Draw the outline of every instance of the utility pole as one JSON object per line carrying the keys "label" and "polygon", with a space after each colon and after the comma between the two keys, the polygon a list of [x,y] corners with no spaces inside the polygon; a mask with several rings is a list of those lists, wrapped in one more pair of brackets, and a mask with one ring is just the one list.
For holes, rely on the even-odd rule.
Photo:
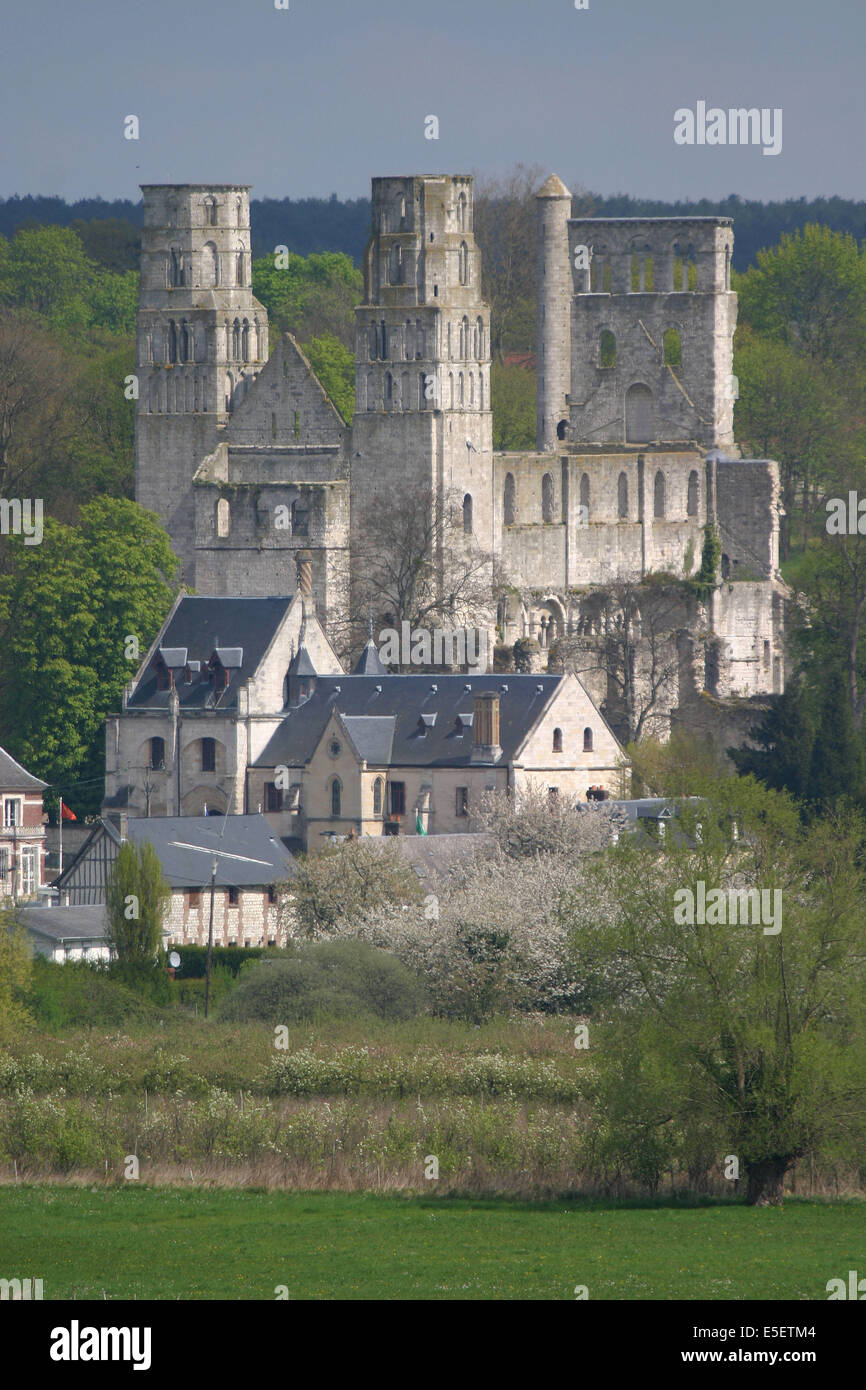
{"label": "utility pole", "polygon": [[208,944],[206,963],[205,1019],[209,1017],[211,971],[212,963],[215,884],[218,862],[214,857],[212,868],[211,881]]}

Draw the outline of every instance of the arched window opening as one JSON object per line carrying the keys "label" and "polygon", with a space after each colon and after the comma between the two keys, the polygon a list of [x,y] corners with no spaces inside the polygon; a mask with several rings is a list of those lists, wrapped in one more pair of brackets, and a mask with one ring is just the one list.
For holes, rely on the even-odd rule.
{"label": "arched window opening", "polygon": [[172,319],[169,323],[168,340],[168,360],[173,363],[177,362],[177,334],[175,322]]}
{"label": "arched window opening", "polygon": [[224,389],[225,401],[225,407],[226,411],[231,411],[232,407],[233,391],[233,380],[232,375],[229,371],[225,377]]}
{"label": "arched window opening", "polygon": [[190,335],[187,321],[183,320],[181,325],[180,340],[180,361],[185,362],[190,361]]}
{"label": "arched window opening", "polygon": [[666,482],[664,473],[659,469],[656,473],[654,481],[654,517],[657,519],[664,519],[666,512]]}
{"label": "arched window opening", "polygon": [[373,788],[373,816],[378,817],[382,816],[383,806],[383,794],[384,786],[382,778],[378,778],[374,781]]}
{"label": "arched window opening", "polygon": [[503,524],[506,526],[511,526],[515,524],[515,481],[512,473],[507,473],[504,483],[503,506]]}
{"label": "arched window opening", "polygon": [[457,211],[458,217],[458,226],[460,230],[466,230],[467,224],[467,197],[464,191],[458,195]]}
{"label": "arched window opening", "polygon": [[599,347],[599,367],[603,369],[612,369],[616,367],[616,339],[614,333],[608,329],[603,329],[600,334]]}
{"label": "arched window opening", "polygon": [[393,388],[393,378],[391,373],[387,372],[385,376],[385,397],[386,405],[390,408],[393,404],[393,397],[394,393]]}
{"label": "arched window opening", "polygon": [[556,430],[558,440],[563,441],[567,438],[566,437],[568,422],[565,418],[558,422]]}
{"label": "arched window opening", "polygon": [[689,475],[687,497],[687,515],[696,517],[698,515],[699,495],[699,479],[697,470],[692,470]]}
{"label": "arched window opening", "polygon": [[553,752],[560,753],[563,751],[563,736],[561,728],[555,728],[553,732],[553,745],[552,743]]}
{"label": "arched window opening", "polygon": [[242,333],[241,350],[243,359],[247,362],[250,358],[250,327],[249,322],[246,318],[243,320]]}
{"label": "arched window opening", "polygon": [[463,502],[463,530],[464,534],[471,535],[473,530],[473,503],[471,494],[467,493],[464,497]]}
{"label": "arched window opening", "polygon": [[466,243],[462,242],[459,249],[459,282],[463,287],[469,283],[468,248]]}
{"label": "arched window opening", "polygon": [[182,287],[184,283],[184,268],[183,253],[181,249],[173,246],[170,253],[170,285],[173,287]]}
{"label": "arched window opening", "polygon": [[628,517],[628,479],[625,472],[620,472],[618,480],[618,514],[619,518],[623,519]]}
{"label": "arched window opening", "polygon": [[201,260],[201,269],[200,280],[203,288],[212,288],[219,285],[217,248],[213,242],[207,242],[202,249]]}
{"label": "arched window opening", "polygon": [[581,509],[581,516],[584,523],[587,523],[589,519],[590,503],[590,480],[588,474],[584,473],[581,478],[579,493],[579,502]]}
{"label": "arched window opening", "polygon": [[201,772],[214,772],[216,760],[216,741],[210,737],[201,739]]}
{"label": "arched window opening", "polygon": [[542,518],[545,523],[552,523],[555,519],[554,487],[552,477],[550,473],[544,473],[542,480]]}
{"label": "arched window opening", "polygon": [[331,814],[332,818],[340,818],[342,813],[341,807],[342,797],[342,790],[339,778],[334,778],[331,784]]}
{"label": "arched window opening", "polygon": [[403,248],[399,243],[392,245],[389,260],[389,284],[396,285],[402,284],[403,276]]}
{"label": "arched window opening", "polygon": [[652,393],[645,384],[635,384],[630,387],[626,396],[626,442],[648,442],[652,437]]}
{"label": "arched window opening", "polygon": [[593,733],[591,727],[585,727],[583,735],[583,752],[593,752]]}
{"label": "arched window opening", "polygon": [[240,321],[235,318],[232,328],[232,356],[234,360],[239,360],[241,355],[241,334]]}
{"label": "arched window opening", "polygon": [[238,286],[243,286],[245,283],[245,260],[243,250],[239,248],[236,258],[236,281]]}
{"label": "arched window opening", "polygon": [[227,498],[221,497],[217,503],[217,533],[218,537],[224,538],[228,536],[230,531],[230,504]]}
{"label": "arched window opening", "polygon": [[458,405],[462,407],[464,404],[464,375],[462,371],[458,373]]}
{"label": "arched window opening", "polygon": [[150,766],[151,770],[165,770],[165,740],[161,737],[153,737],[150,741]]}
{"label": "arched window opening", "polygon": [[667,329],[664,335],[664,361],[667,366],[678,367],[682,365],[682,356],[681,337],[679,331],[675,329]]}

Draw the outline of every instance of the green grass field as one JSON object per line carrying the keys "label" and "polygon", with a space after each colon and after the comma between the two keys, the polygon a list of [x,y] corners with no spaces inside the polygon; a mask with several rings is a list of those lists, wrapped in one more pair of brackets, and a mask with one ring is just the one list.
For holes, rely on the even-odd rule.
{"label": "green grass field", "polygon": [[752,1209],[728,1203],[691,1206],[610,1203],[580,1199],[545,1204],[441,1198],[136,1187],[96,1189],[23,1185],[0,1187],[0,1277],[43,1278],[45,1299],[176,1299],[274,1299],[277,1286],[285,1285],[291,1299],[574,1300],[576,1285],[585,1285],[593,1300],[827,1300],[826,1281],[866,1267],[866,1202],[831,1203],[791,1200],[781,1209]]}

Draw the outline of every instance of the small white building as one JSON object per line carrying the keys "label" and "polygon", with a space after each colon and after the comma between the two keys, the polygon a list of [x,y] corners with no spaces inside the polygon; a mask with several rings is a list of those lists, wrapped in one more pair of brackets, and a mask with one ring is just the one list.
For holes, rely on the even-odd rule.
{"label": "small white building", "polygon": [[106,922],[104,906],[82,906],[74,907],[54,905],[20,908],[19,915],[30,937],[34,953],[59,963],[71,961],[109,962],[110,951],[106,938]]}

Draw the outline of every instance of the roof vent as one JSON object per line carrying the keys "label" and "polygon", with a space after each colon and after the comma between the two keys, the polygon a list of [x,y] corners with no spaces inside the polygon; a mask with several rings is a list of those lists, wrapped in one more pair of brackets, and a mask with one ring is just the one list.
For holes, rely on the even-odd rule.
{"label": "roof vent", "polygon": [[471,692],[472,688],[472,687],[471,683],[466,683],[464,686],[464,691],[469,692]]}
{"label": "roof vent", "polygon": [[375,687],[375,693],[381,693],[383,688],[381,684],[377,684]]}
{"label": "roof vent", "polygon": [[438,683],[432,683],[430,688],[432,693],[438,693]]}
{"label": "roof vent", "polygon": [[543,693],[544,688],[542,683],[538,683],[536,687],[536,689],[537,693]]}
{"label": "roof vent", "polygon": [[507,683],[501,685],[500,689],[502,693],[507,693],[509,688]]}

